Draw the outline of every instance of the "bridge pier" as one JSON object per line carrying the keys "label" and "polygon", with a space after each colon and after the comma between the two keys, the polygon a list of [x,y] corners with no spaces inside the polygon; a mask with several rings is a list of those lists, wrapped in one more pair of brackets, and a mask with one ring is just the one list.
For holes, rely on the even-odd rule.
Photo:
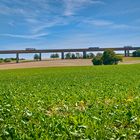
{"label": "bridge pier", "polygon": [[61,52],[61,59],[64,59],[64,52]]}
{"label": "bridge pier", "polygon": [[127,55],[129,58],[130,55],[129,50],[127,50]]}
{"label": "bridge pier", "polygon": [[129,57],[130,55],[130,54],[129,50],[124,50],[124,53],[125,57]]}
{"label": "bridge pier", "polygon": [[39,53],[39,61],[43,60],[42,59],[42,55],[43,54]]}
{"label": "bridge pier", "polygon": [[83,58],[86,58],[87,56],[86,51],[83,51]]}
{"label": "bridge pier", "polygon": [[124,56],[127,57],[127,50],[124,50]]}
{"label": "bridge pier", "polygon": [[19,63],[19,53],[16,53],[16,63]]}

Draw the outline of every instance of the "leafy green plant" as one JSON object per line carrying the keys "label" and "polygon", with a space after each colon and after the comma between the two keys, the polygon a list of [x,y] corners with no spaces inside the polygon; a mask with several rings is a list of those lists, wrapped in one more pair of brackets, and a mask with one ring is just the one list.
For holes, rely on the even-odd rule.
{"label": "leafy green plant", "polygon": [[51,54],[50,58],[59,58],[59,54],[57,53],[53,54]]}
{"label": "leafy green plant", "polygon": [[132,55],[134,57],[140,57],[140,50],[137,50],[133,52]]}
{"label": "leafy green plant", "polygon": [[37,54],[34,55],[34,60],[38,61],[40,58],[41,57]]}
{"label": "leafy green plant", "polygon": [[97,56],[92,59],[92,63],[95,65],[102,65],[103,63],[102,57],[98,56]]}
{"label": "leafy green plant", "polygon": [[11,59],[10,58],[6,58],[5,57],[4,62],[11,62]]}
{"label": "leafy green plant", "polygon": [[140,64],[135,65],[127,65],[90,67],[75,67],[47,68],[25,69],[0,71],[0,139],[4,140],[7,139],[21,140],[30,139],[38,139],[42,140],[47,139],[98,139],[106,139],[104,140],[113,139],[132,139],[130,140],[139,139],[140,135],[140,84]]}
{"label": "leafy green plant", "polygon": [[122,57],[121,56],[117,56],[113,50],[108,49],[104,51],[103,54],[98,53],[92,60],[93,65],[103,65],[101,64],[107,65],[111,65],[116,64],[114,65],[118,64],[119,61],[122,61]]}

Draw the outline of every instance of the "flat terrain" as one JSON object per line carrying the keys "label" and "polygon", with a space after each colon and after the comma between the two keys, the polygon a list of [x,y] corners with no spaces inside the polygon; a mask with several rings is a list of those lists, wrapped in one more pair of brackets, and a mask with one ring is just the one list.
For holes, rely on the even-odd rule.
{"label": "flat terrain", "polygon": [[[30,68],[45,67],[55,67],[70,66],[92,66],[92,63],[90,59],[76,59],[72,60],[74,59],[66,60],[67,59],[63,60],[59,59],[54,60],[52,59],[53,60],[49,59],[51,60],[47,60],[32,62],[24,62],[16,64],[15,62],[13,63],[5,64],[7,63],[3,64],[0,64],[0,69],[10,69],[25,68]],[[136,57],[127,57],[125,58],[124,56],[123,60],[124,61],[119,64],[135,64],[140,63],[140,58]]]}
{"label": "flat terrain", "polygon": [[48,60],[44,61],[28,62],[21,63],[15,64],[17,63],[7,64],[2,64],[0,65],[0,69],[9,69],[24,68],[29,68],[44,67],[55,67],[70,66],[91,66],[92,64],[91,60],[87,59],[79,59],[71,60],[73,59],[69,60],[64,59],[66,60],[57,59],[59,60]]}
{"label": "flat terrain", "polygon": [[100,140],[140,140],[140,64],[136,64],[134,65],[103,66],[93,67],[88,66],[84,67],[62,67],[48,68],[26,69],[4,70],[0,70],[0,139],[7,140],[13,139],[16,140],[23,140],[27,139],[32,140],[55,140],[59,139],[80,140],[93,140],[91,139]]}

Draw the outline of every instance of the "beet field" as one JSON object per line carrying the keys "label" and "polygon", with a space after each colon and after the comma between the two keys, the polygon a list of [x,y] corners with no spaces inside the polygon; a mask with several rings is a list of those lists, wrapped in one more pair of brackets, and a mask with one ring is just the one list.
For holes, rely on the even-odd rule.
{"label": "beet field", "polygon": [[21,69],[0,71],[0,139],[4,140],[67,140],[131,140],[140,139],[140,64],[135,65],[104,66],[78,67],[71,67],[49,68],[27,69]]}

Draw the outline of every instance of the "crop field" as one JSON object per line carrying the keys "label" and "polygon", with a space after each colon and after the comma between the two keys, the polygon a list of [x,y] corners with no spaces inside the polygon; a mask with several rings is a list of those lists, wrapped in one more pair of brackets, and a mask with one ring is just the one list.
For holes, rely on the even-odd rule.
{"label": "crop field", "polygon": [[136,64],[134,65],[104,66],[74,67],[48,68],[25,69],[0,71],[0,140],[55,140],[60,139],[82,140],[131,140],[140,139],[140,64]]}

